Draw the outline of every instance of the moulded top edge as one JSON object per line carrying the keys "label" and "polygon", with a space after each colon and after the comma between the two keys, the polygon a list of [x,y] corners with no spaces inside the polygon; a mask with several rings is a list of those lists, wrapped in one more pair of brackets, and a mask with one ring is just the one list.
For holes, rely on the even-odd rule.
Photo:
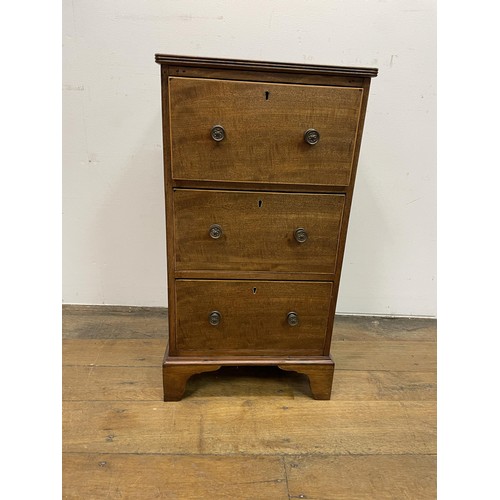
{"label": "moulded top edge", "polygon": [[378,68],[336,66],[305,64],[247,60],[184,56],[161,54],[155,54],[155,61],[159,64],[167,64],[181,66],[191,66],[209,68],[240,69],[258,71],[274,71],[281,72],[335,75],[365,77],[376,77],[378,73]]}

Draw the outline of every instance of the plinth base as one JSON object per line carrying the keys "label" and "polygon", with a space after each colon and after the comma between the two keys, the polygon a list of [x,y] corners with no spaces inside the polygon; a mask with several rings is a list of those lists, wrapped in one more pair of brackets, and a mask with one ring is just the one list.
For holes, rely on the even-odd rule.
{"label": "plinth base", "polygon": [[283,370],[299,372],[308,376],[312,395],[315,400],[329,400],[331,396],[334,370],[335,365],[331,357],[309,357],[305,358],[295,357],[251,357],[213,358],[191,357],[170,357],[166,355],[163,364],[163,375],[164,401],[177,401],[182,399],[188,379],[193,375],[200,373],[217,370],[223,366],[276,366]]}

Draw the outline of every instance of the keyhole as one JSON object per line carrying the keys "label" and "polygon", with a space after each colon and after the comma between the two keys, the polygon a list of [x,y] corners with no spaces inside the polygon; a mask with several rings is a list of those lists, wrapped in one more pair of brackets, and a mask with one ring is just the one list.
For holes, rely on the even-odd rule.
{"label": "keyhole", "polygon": [[261,208],[263,203],[262,200],[259,200],[258,203],[258,207]]}
{"label": "keyhole", "polygon": [[265,100],[269,100],[270,91],[269,93],[269,91],[265,91]]}
{"label": "keyhole", "polygon": [[256,294],[257,288],[255,287],[254,286],[252,292],[253,290],[253,294]]}

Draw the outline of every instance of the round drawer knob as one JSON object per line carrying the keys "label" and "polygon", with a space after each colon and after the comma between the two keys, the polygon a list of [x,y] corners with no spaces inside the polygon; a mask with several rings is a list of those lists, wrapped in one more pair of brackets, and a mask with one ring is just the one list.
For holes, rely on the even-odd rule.
{"label": "round drawer knob", "polygon": [[303,243],[307,241],[308,237],[308,235],[304,228],[297,228],[294,233],[294,236],[297,242],[299,243]]}
{"label": "round drawer knob", "polygon": [[223,234],[222,227],[218,224],[214,224],[210,226],[209,230],[209,234],[211,238],[215,239],[219,239],[222,235]]}
{"label": "round drawer knob", "polygon": [[310,145],[314,145],[318,143],[320,138],[320,135],[318,131],[314,129],[309,129],[305,131],[304,135],[304,139],[306,143]]}
{"label": "round drawer knob", "polygon": [[289,325],[293,327],[298,325],[299,324],[299,320],[298,315],[296,312],[289,312],[287,316],[287,321]]}
{"label": "round drawer knob", "polygon": [[211,325],[215,326],[219,325],[219,324],[221,320],[221,316],[220,312],[216,311],[212,311],[209,315],[209,321]]}
{"label": "round drawer knob", "polygon": [[212,127],[211,132],[211,136],[214,141],[218,142],[222,141],[225,137],[225,132],[224,128],[220,125],[216,125]]}

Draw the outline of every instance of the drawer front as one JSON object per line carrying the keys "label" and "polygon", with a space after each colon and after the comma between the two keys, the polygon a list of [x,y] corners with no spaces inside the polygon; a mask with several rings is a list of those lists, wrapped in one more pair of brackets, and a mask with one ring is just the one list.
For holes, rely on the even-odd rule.
{"label": "drawer front", "polygon": [[176,280],[176,345],[178,355],[243,355],[247,354],[284,355],[322,355],[327,328],[329,307],[332,291],[332,282],[304,282],[212,280]]}
{"label": "drawer front", "polygon": [[317,273],[334,273],[345,199],[345,195],[223,191],[178,189],[174,193],[174,209],[176,270],[259,271]]}
{"label": "drawer front", "polygon": [[[348,186],[350,181],[363,89],[356,88],[263,83],[172,77],[170,83],[170,105],[172,160],[172,175],[174,179],[249,182]],[[319,133],[319,141],[313,145],[305,141],[305,132],[312,128]],[[314,143],[317,136],[308,134],[308,140]],[[216,129],[212,138],[213,126],[221,126],[224,130]]]}

